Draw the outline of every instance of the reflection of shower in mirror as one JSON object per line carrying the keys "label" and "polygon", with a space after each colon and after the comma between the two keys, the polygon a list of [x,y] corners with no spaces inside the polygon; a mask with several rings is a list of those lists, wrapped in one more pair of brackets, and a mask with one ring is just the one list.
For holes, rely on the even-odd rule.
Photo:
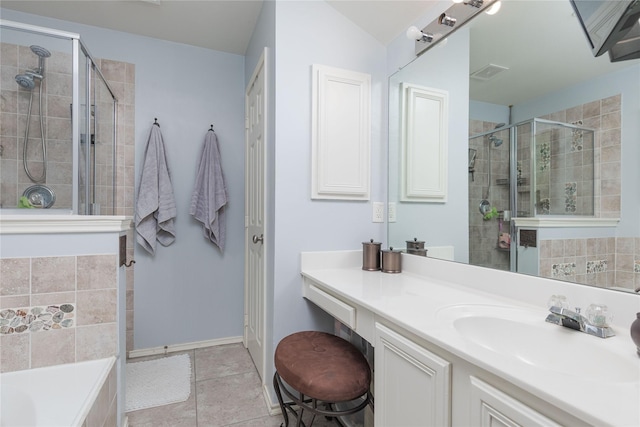
{"label": "reflection of shower in mirror", "polygon": [[471,176],[472,181],[474,181],[475,166],[475,162],[477,154],[477,150],[472,148],[469,148],[468,153],[468,169]]}

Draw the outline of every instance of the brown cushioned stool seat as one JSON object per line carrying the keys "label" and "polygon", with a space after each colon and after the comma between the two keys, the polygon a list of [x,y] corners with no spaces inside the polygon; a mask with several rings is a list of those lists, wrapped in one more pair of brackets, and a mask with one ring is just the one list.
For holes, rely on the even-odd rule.
{"label": "brown cushioned stool seat", "polygon": [[[303,411],[306,410],[329,417],[335,417],[356,412],[367,406],[371,400],[369,390],[371,379],[371,372],[368,362],[354,345],[338,337],[327,333],[312,331],[305,331],[292,334],[281,340],[276,349],[274,358],[276,370],[274,377],[274,386],[285,420],[285,425],[288,425],[287,409],[295,415],[300,426]],[[349,405],[345,403],[346,409],[336,410],[334,403],[355,402]],[[282,399],[281,390],[294,402],[285,404]],[[298,392],[298,396],[283,386],[282,381]],[[295,404],[300,407],[300,415],[291,406]]]}

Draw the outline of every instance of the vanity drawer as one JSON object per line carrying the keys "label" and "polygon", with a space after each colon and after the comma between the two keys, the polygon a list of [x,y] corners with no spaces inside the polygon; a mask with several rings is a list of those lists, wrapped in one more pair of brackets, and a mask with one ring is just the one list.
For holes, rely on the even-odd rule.
{"label": "vanity drawer", "polygon": [[304,292],[303,296],[317,305],[338,320],[350,328],[356,331],[356,309],[319,288],[314,285],[307,280],[305,280]]}

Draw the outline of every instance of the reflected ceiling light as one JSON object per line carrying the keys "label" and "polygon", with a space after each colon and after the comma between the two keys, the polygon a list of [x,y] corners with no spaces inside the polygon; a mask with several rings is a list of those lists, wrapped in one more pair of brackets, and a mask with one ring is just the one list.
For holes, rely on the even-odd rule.
{"label": "reflected ceiling light", "polygon": [[414,40],[419,42],[428,43],[432,42],[433,38],[433,34],[423,32],[414,26],[410,26],[406,33],[407,38]]}
{"label": "reflected ceiling light", "polygon": [[446,26],[453,27],[456,23],[457,19],[446,15],[446,13],[442,13],[439,17],[438,19],[438,23]]}
{"label": "reflected ceiling light", "polygon": [[501,1],[497,1],[492,5],[491,5],[487,11],[485,13],[489,15],[493,15],[497,13],[500,10],[501,6]]}
{"label": "reflected ceiling light", "polygon": [[484,1],[482,0],[469,0],[464,4],[478,8],[479,8],[483,5]]}
{"label": "reflected ceiling light", "polygon": [[465,0],[453,0],[453,3],[461,3]]}

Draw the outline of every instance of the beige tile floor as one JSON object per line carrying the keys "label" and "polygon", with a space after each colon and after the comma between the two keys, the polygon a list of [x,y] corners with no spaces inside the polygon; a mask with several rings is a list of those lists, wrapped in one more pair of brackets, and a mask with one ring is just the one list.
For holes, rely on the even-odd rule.
{"label": "beige tile floor", "polygon": [[[260,379],[247,351],[242,344],[230,344],[182,352],[190,355],[192,366],[192,387],[190,396],[187,401],[154,408],[140,410],[127,413],[129,426],[134,427],[206,427],[222,426],[245,427],[278,427],[283,421],[282,415],[270,416],[261,390]],[[313,423],[314,427],[334,426],[338,425],[320,418]],[[132,359],[131,362],[153,359],[165,356]],[[290,416],[290,426],[295,424]],[[171,353],[167,356],[177,355],[181,353]]]}

